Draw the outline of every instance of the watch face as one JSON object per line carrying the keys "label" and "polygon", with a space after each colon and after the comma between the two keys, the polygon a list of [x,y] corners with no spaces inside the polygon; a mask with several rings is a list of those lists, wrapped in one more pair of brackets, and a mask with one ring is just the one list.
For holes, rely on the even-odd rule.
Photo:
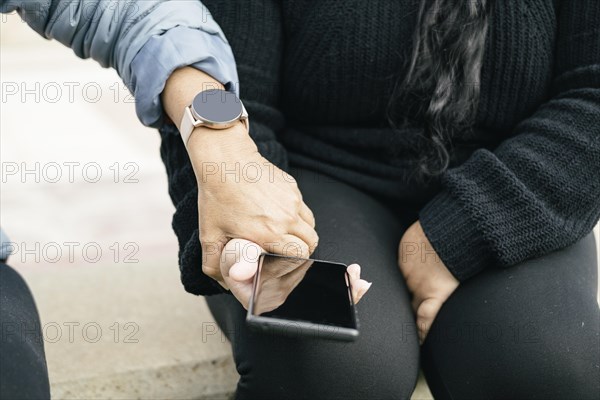
{"label": "watch face", "polygon": [[196,118],[217,124],[225,124],[239,119],[242,113],[242,104],[235,94],[224,90],[216,89],[211,89],[199,93],[194,99],[192,105],[192,109]]}

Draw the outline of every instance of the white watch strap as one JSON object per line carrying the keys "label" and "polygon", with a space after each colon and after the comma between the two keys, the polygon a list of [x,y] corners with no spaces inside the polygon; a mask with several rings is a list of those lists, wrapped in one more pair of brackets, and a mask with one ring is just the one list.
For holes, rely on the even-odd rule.
{"label": "white watch strap", "polygon": [[191,135],[193,131],[197,126],[201,125],[201,121],[197,121],[192,115],[190,106],[185,108],[184,113],[180,126],[180,134],[184,144],[187,149],[187,144]]}

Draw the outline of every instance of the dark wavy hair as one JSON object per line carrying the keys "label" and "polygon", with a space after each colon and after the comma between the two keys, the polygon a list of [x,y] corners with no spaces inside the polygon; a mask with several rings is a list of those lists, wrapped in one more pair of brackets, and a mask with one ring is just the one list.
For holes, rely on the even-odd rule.
{"label": "dark wavy hair", "polygon": [[414,36],[413,51],[405,78],[397,82],[388,111],[388,119],[392,126],[411,124],[409,114],[417,117],[423,127],[420,133],[423,145],[419,146],[419,158],[416,172],[420,178],[441,175],[449,167],[451,139],[457,135],[467,135],[473,124],[479,100],[479,81],[488,27],[491,0],[421,0],[417,25]]}

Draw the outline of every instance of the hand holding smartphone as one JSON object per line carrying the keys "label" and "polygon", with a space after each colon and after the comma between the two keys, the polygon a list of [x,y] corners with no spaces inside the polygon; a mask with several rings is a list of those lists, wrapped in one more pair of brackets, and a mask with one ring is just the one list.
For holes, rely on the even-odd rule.
{"label": "hand holding smartphone", "polygon": [[265,332],[288,335],[305,336],[347,341],[355,339],[360,334],[352,287],[353,277],[348,273],[346,265],[332,262],[283,256],[271,254],[262,254],[259,259],[257,272],[254,278],[253,290],[248,309],[247,322],[251,328]]}
{"label": "hand holding smartphone", "polygon": [[247,319],[250,327],[279,334],[287,334],[302,335],[340,340],[351,340],[358,335],[358,324],[354,306],[366,292],[371,284],[360,278],[360,268],[356,263],[347,267],[343,264],[317,260],[266,254],[262,248],[253,242],[241,239],[232,239],[226,245],[221,255],[220,268],[225,283],[232,293],[249,312]]}

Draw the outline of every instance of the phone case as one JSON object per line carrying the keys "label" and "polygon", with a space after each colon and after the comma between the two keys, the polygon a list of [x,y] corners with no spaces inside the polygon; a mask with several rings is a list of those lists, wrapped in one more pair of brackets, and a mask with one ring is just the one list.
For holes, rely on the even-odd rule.
{"label": "phone case", "polygon": [[[254,315],[254,299],[256,294],[257,284],[260,278],[261,269],[264,256],[269,256],[287,258],[302,260],[310,260],[297,257],[290,257],[267,253],[260,256],[258,270],[254,278],[253,287],[246,319],[248,326],[253,330],[259,332],[276,334],[291,337],[299,337],[316,338],[328,340],[347,341],[354,341],[359,335],[359,326],[357,312],[352,298],[350,282],[346,271],[346,279],[350,304],[352,311],[352,318],[356,329],[338,326],[319,324],[315,323]],[[345,264],[321,260],[313,260],[323,263],[340,265],[347,267]]]}

